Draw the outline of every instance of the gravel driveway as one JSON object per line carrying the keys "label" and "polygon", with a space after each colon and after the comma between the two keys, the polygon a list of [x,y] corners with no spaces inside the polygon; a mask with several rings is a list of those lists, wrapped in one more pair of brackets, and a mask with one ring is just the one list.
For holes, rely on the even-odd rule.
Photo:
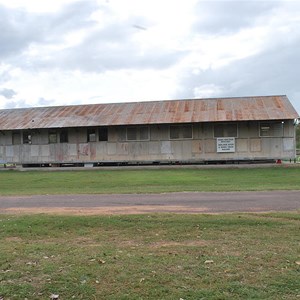
{"label": "gravel driveway", "polygon": [[107,195],[103,194],[91,195],[45,195],[23,196],[0,196],[0,213],[36,213],[103,214],[128,214],[139,213],[162,212],[191,213],[213,213],[236,212],[257,212],[280,211],[287,211],[300,210],[300,191],[266,191],[264,192],[190,192],[174,193],[152,194],[129,194]]}

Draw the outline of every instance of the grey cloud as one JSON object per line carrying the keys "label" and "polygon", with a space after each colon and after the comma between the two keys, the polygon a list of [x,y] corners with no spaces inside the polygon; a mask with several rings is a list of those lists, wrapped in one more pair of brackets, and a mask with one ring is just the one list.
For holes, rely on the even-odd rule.
{"label": "grey cloud", "polygon": [[[23,99],[12,99],[14,100],[9,99],[5,104],[4,107],[5,109],[16,108],[22,108],[31,107],[32,105],[33,104],[27,103],[27,101]],[[35,105],[36,107],[47,106],[53,106],[55,102],[54,100],[46,99],[41,97]]]}
{"label": "grey cloud", "polygon": [[3,108],[5,109],[16,108],[23,108],[32,106],[28,104],[27,105],[26,100],[22,99],[17,99],[19,100],[14,100],[8,101],[6,102]]}
{"label": "grey cloud", "polygon": [[[298,19],[292,16],[291,19],[287,18],[292,13],[296,16],[300,9],[300,5],[294,1],[284,2],[275,1],[274,3],[270,3],[270,7],[276,15],[280,28],[274,27],[268,27],[272,30],[264,40],[264,49],[255,55],[243,59],[237,60],[221,68],[204,70],[198,70],[198,74],[193,74],[190,69],[185,71],[181,78],[180,87],[174,96],[177,98],[186,98],[198,96],[200,94],[205,97],[207,91],[208,97],[258,95],[287,94],[290,99],[296,99],[300,94],[300,89],[298,81],[300,75],[300,71],[297,65],[299,61],[300,35],[298,28],[300,24]],[[261,17],[259,12],[257,17],[254,10],[250,13],[255,21]],[[300,109],[300,103],[295,101],[298,112]],[[263,2],[265,8],[268,12],[267,2]],[[228,29],[234,23],[229,22]],[[271,17],[267,13],[264,18]],[[280,30],[284,27],[285,31]]]}
{"label": "grey cloud", "polygon": [[46,23],[46,29],[45,36],[47,33],[51,36],[49,37],[54,39],[60,36],[64,33],[92,26],[97,22],[91,20],[90,17],[92,13],[99,9],[103,10],[107,10],[106,6],[99,6],[93,1],[79,1],[65,6],[58,14],[48,16],[48,20]]}
{"label": "grey cloud", "polygon": [[1,42],[0,47],[0,58],[4,59],[15,55],[19,55],[33,43],[41,43],[59,41],[67,33],[85,26],[91,26],[95,23],[90,20],[90,15],[98,8],[93,1],[79,1],[64,7],[58,14],[50,13],[36,14],[30,13],[23,9],[10,9],[0,5],[0,38]]}
{"label": "grey cloud", "polygon": [[178,61],[182,57],[184,56],[184,52],[160,51],[160,49],[152,49],[151,53],[139,53],[135,46],[130,44],[125,46],[123,45],[116,48],[114,46],[106,45],[99,47],[90,48],[86,47],[80,47],[75,51],[65,51],[58,59],[58,64],[66,69],[79,69],[88,72],[104,72],[108,70],[125,69],[162,69],[167,68]]}
{"label": "grey cloud", "polygon": [[2,83],[9,81],[11,78],[11,76],[8,70],[5,70],[1,71],[0,69],[0,84],[4,84]]}
{"label": "grey cloud", "polygon": [[11,99],[16,95],[18,94],[14,91],[15,90],[4,88],[2,89],[0,89],[0,95],[4,96],[7,99]]}
{"label": "grey cloud", "polygon": [[144,68],[155,69],[162,69],[170,66],[182,58],[186,52],[169,49],[163,51],[157,44],[157,48],[153,48],[146,50],[142,50],[139,44],[133,38],[136,33],[141,32],[131,25],[133,20],[122,23],[117,23],[111,24],[104,28],[88,35],[82,43],[74,47],[65,50],[58,53],[51,58],[46,60],[42,58],[37,62],[40,67],[54,67],[67,69],[71,70],[78,69],[88,72],[103,72],[107,70],[124,69],[140,69]]}
{"label": "grey cloud", "polygon": [[35,39],[38,35],[38,26],[33,26],[28,14],[22,10],[12,10],[8,9],[3,6],[0,6],[0,25],[1,29],[0,34],[1,43],[0,46],[0,58],[4,58],[19,52],[29,45],[29,43]]}
{"label": "grey cloud", "polygon": [[62,50],[56,51],[52,49],[44,55],[40,55],[33,58],[29,56],[26,51],[30,44],[41,45],[54,44],[61,41],[65,34],[88,26],[93,27],[94,23],[90,18],[91,14],[98,9],[102,9],[108,16],[113,13],[109,10],[109,6],[97,6],[95,1],[79,1],[66,6],[57,14],[52,14],[34,15],[22,10],[9,10],[0,6],[0,20],[1,14],[5,17],[3,21],[4,33],[0,33],[0,39],[5,40],[5,46],[0,47],[0,58],[6,55],[11,56],[7,61],[12,65],[16,65],[24,69],[30,69],[34,70],[55,68],[67,70],[79,69],[88,72],[103,72],[107,70],[143,68],[160,69],[167,68],[182,58],[186,53],[171,49],[163,50],[158,46],[144,51],[134,38],[136,34],[147,34],[146,30],[142,31],[137,29],[133,24],[141,24],[146,28],[151,28],[151,22],[144,18],[137,16],[133,16],[122,23],[108,23],[104,28],[96,30],[91,30],[90,33],[81,44]]}
{"label": "grey cloud", "polygon": [[37,102],[36,106],[53,106],[53,102],[54,103],[56,102],[53,100],[46,99],[42,97],[40,99],[39,97],[38,104]]}
{"label": "grey cloud", "polygon": [[194,30],[199,33],[218,34],[230,33],[238,31],[242,28],[248,27],[252,25],[261,18],[265,18],[272,13],[273,9],[280,7],[282,1],[270,1],[258,0],[254,1],[242,0],[213,0],[209,1],[199,1],[196,7],[196,10],[198,18],[194,26]]}
{"label": "grey cloud", "polygon": [[[299,77],[300,79],[300,69],[296,67],[299,59],[300,38],[295,41],[293,45],[277,45],[277,47],[251,57],[236,61],[231,64],[219,69],[214,70],[210,69],[202,72],[197,75],[186,74],[181,83],[182,90],[176,94],[176,98],[187,98],[195,96],[195,88],[201,90],[202,87],[210,86],[216,88],[215,92],[213,96],[240,96],[286,94],[293,99],[295,97],[300,94]],[[298,101],[298,110],[300,110],[300,104]]]}

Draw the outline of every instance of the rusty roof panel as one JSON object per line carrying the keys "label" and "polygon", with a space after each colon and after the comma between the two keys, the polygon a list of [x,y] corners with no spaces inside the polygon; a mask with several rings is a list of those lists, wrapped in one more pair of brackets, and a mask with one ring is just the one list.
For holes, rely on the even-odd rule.
{"label": "rusty roof panel", "polygon": [[102,126],[158,124],[209,122],[245,121],[254,120],[285,120],[299,118],[298,114],[293,107],[286,96],[266,96],[262,97],[248,97],[226,98],[202,99],[178,100],[126,103],[81,105],[50,107],[27,108],[21,109],[6,109],[0,110],[0,130],[28,129],[39,128],[49,128]]}

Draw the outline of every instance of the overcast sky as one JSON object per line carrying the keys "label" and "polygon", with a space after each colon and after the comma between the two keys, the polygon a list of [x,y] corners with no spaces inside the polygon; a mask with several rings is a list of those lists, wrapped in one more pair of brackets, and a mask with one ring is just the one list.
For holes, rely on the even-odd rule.
{"label": "overcast sky", "polygon": [[0,0],[0,108],[119,102],[174,99],[268,95],[286,94],[300,114],[300,0],[259,0],[217,0],[79,0]]}

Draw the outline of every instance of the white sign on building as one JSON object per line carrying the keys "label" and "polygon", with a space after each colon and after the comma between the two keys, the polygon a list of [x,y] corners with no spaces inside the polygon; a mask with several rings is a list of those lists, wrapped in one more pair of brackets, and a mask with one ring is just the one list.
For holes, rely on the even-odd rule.
{"label": "white sign on building", "polygon": [[235,152],[235,138],[233,137],[228,137],[224,138],[217,138],[217,152],[220,153],[231,152]]}

